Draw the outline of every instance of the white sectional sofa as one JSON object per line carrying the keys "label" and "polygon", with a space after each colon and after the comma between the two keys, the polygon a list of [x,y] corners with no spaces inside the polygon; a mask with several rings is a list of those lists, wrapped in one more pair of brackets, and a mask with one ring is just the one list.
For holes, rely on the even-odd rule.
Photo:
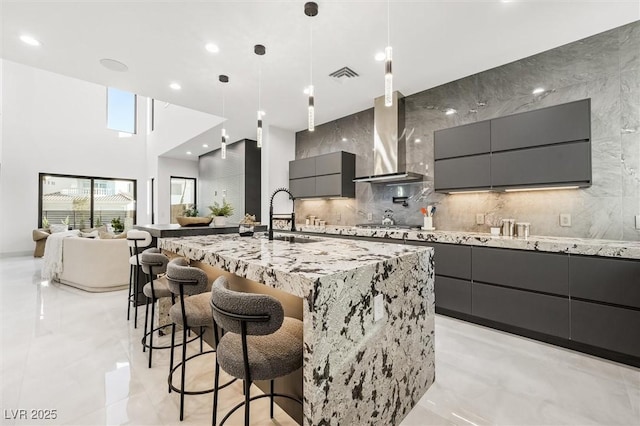
{"label": "white sectional sofa", "polygon": [[100,292],[120,290],[129,287],[129,251],[126,239],[98,239],[75,237],[63,239],[63,267],[62,272],[58,279],[60,283],[68,285],[91,292]]}

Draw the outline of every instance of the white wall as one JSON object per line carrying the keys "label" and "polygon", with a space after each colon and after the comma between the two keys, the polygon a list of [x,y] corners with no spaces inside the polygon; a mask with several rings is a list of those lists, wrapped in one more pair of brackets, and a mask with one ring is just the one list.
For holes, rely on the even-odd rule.
{"label": "white wall", "polygon": [[188,160],[180,160],[171,158],[157,157],[157,189],[156,193],[157,207],[156,223],[167,224],[170,222],[170,180],[171,176],[198,178],[198,164],[197,160],[192,161]]}
{"label": "white wall", "polygon": [[[272,126],[267,126],[268,131],[264,132],[261,163],[262,171],[262,204],[262,212],[261,210],[262,223],[268,224],[269,216],[269,202],[271,195],[275,189],[282,187],[289,188],[289,161],[295,160],[295,132]],[[274,213],[289,213],[292,209],[292,202],[288,200],[287,194],[279,193],[274,200]]]}
{"label": "white wall", "polygon": [[138,134],[130,138],[119,138],[116,132],[106,128],[106,87],[4,60],[2,60],[2,164],[0,171],[0,254],[32,251],[34,246],[30,233],[38,224],[38,172],[135,179],[138,183],[138,223],[147,222],[146,211],[147,194],[146,187],[146,134],[145,121],[146,98],[139,98]]}

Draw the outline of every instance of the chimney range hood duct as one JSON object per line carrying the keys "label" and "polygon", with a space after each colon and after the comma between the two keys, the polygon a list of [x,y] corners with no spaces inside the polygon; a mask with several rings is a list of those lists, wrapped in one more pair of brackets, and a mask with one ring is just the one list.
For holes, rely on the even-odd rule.
{"label": "chimney range hood duct", "polygon": [[384,106],[384,96],[379,97],[374,100],[374,166],[372,175],[357,177],[352,181],[356,182],[385,183],[396,183],[418,181],[423,180],[423,175],[406,171],[406,141],[404,124],[405,120],[405,103],[403,95],[396,91],[393,95],[393,105],[389,107]]}

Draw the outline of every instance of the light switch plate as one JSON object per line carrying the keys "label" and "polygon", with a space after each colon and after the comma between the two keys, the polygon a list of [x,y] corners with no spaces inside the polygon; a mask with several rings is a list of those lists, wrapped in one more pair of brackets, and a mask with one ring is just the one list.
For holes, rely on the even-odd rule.
{"label": "light switch plate", "polygon": [[380,320],[384,317],[384,298],[383,294],[379,294],[374,297],[374,322],[376,322]]}
{"label": "light switch plate", "polygon": [[373,216],[372,213],[367,213],[367,219],[368,221],[372,221],[373,220]]}
{"label": "light switch plate", "polygon": [[485,218],[484,214],[480,213],[477,213],[476,216],[476,223],[477,225],[481,225],[485,224]]}
{"label": "light switch plate", "polygon": [[561,213],[560,216],[560,226],[563,227],[571,227],[571,214],[565,213]]}
{"label": "light switch plate", "polygon": [[635,229],[640,230],[640,215],[636,215],[635,218]]}

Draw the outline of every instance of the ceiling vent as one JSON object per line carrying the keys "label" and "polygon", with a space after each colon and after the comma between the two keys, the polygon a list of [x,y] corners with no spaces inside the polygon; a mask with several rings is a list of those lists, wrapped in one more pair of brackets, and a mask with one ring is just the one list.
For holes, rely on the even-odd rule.
{"label": "ceiling vent", "polygon": [[348,67],[344,67],[335,71],[328,75],[337,81],[342,82],[348,81],[351,79],[359,76],[360,75]]}

